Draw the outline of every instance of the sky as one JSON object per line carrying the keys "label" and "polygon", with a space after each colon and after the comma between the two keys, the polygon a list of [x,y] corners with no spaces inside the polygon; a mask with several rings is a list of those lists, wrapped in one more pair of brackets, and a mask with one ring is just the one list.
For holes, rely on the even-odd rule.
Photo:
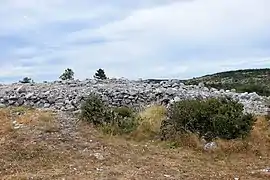
{"label": "sky", "polygon": [[29,77],[36,81],[56,81],[66,68],[71,68],[75,73],[75,79],[81,79],[92,78],[96,70],[100,68],[104,69],[106,74],[110,78],[119,78],[124,77],[129,79],[168,78],[186,79],[212,73],[230,70],[252,68],[270,68],[270,0],[138,0],[134,1],[120,0],[78,0],[74,1],[68,0],[0,0],[0,7],[0,83],[17,82],[24,77]]}

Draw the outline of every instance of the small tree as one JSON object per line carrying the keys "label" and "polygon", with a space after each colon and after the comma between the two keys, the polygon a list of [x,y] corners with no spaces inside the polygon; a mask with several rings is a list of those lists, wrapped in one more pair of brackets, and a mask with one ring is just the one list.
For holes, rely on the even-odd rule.
{"label": "small tree", "polygon": [[103,69],[98,69],[94,76],[94,78],[99,79],[103,79],[101,80],[107,79],[105,72]]}
{"label": "small tree", "polygon": [[59,77],[61,80],[71,80],[75,78],[73,78],[74,76],[74,72],[71,70],[73,69],[67,68],[63,74]]}
{"label": "small tree", "polygon": [[31,78],[27,77],[24,77],[23,80],[19,81],[21,83],[34,83],[34,82]]}

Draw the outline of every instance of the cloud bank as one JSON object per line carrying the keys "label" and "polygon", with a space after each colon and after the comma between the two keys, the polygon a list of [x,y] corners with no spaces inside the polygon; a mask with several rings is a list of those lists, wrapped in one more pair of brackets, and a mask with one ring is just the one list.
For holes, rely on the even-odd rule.
{"label": "cloud bank", "polygon": [[0,82],[7,82],[17,81],[27,75],[37,81],[58,79],[65,68],[72,68],[75,72],[75,78],[83,79],[92,77],[97,68],[104,68],[108,77],[125,77],[130,79],[147,78],[177,78],[184,79],[220,71],[244,68],[261,68],[270,66],[270,0],[264,0],[141,0],[132,2],[121,0],[112,1],[106,0],[99,1],[85,0],[70,1],[66,0],[2,0],[0,4],[0,46],[1,50],[0,59]]}

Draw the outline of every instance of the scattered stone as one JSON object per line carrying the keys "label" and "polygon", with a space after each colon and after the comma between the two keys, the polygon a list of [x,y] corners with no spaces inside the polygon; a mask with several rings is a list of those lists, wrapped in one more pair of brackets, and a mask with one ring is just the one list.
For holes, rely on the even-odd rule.
{"label": "scattered stone", "polygon": [[216,142],[208,142],[210,143],[206,143],[204,146],[204,150],[207,151],[212,151],[216,149],[218,147]]}
{"label": "scattered stone", "polygon": [[198,85],[199,88],[204,88],[205,86],[203,82],[200,82]]}
{"label": "scattered stone", "polygon": [[19,93],[25,93],[26,92],[26,88],[23,86],[19,86],[21,87],[18,87],[16,91]]}
{"label": "scattered stone", "polygon": [[164,177],[170,178],[171,176],[170,175],[166,175],[165,173]]}
{"label": "scattered stone", "polygon": [[19,124],[15,119],[13,122],[12,120],[13,128],[15,129],[19,129],[23,127],[23,124]]}
{"label": "scattered stone", "polygon": [[0,103],[0,108],[5,108],[7,106],[4,104]]}
{"label": "scattered stone", "polygon": [[105,159],[103,155],[99,153],[94,153],[93,156],[97,158],[99,160],[104,160]]}
{"label": "scattered stone", "polygon": [[49,103],[45,103],[44,106],[44,108],[49,108],[50,106],[50,104]]}
{"label": "scattered stone", "polygon": [[250,172],[253,174],[260,174],[264,175],[268,177],[269,176],[270,178],[270,167],[267,168],[254,171]]}
{"label": "scattered stone", "polygon": [[20,106],[24,104],[24,99],[23,98],[19,98],[17,102],[18,106]]}
{"label": "scattered stone", "polygon": [[140,108],[151,104],[162,103],[168,107],[172,103],[185,99],[199,99],[223,97],[230,97],[238,101],[244,105],[244,112],[253,113],[259,115],[267,115],[267,109],[265,99],[267,97],[262,97],[255,93],[237,93],[233,90],[230,91],[220,90],[214,88],[208,89],[202,82],[198,86],[192,85],[186,85],[177,80],[162,81],[157,83],[149,81],[130,81],[126,79],[115,79],[103,81],[98,81],[90,79],[82,81],[77,80],[71,81],[57,81],[49,83],[45,83],[33,84],[34,85],[17,83],[6,85],[2,85],[0,91],[0,107],[26,105],[38,108],[48,108],[53,110],[72,111],[78,111],[81,103],[90,92],[95,92],[101,95],[103,99],[113,106],[125,105]]}
{"label": "scattered stone", "polygon": [[34,94],[35,93],[28,93],[25,97],[26,99],[30,99]]}

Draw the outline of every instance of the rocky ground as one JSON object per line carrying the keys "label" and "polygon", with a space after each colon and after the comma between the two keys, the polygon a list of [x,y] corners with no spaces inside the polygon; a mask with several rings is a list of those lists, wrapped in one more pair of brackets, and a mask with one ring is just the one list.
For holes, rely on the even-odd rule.
{"label": "rocky ground", "polygon": [[255,93],[236,93],[234,89],[228,90],[203,87],[205,86],[203,84],[187,86],[178,80],[161,81],[157,83],[144,81],[133,81],[122,79],[114,79],[99,81],[91,79],[82,81],[77,80],[67,81],[59,81],[48,83],[24,84],[16,83],[14,84],[0,85],[0,107],[13,106],[29,106],[39,108],[66,111],[75,111],[79,109],[82,102],[91,92],[99,93],[105,101],[114,106],[118,106],[125,105],[135,107],[140,107],[154,103],[168,103],[185,99],[190,99],[218,97],[229,97],[239,101],[244,105],[244,111],[260,115],[266,114],[268,109],[266,102],[269,98],[260,96]]}
{"label": "rocky ground", "polygon": [[27,110],[23,108],[0,109],[0,120],[2,125],[0,128],[0,179],[56,179],[67,180],[71,179],[104,180],[117,180],[121,179],[125,180],[144,180],[153,179],[157,180],[188,179],[192,180],[201,179],[250,179],[254,180],[259,179],[269,179],[268,173],[256,170],[264,169],[269,166],[269,154],[264,154],[258,155],[245,152],[226,155],[221,153],[217,154],[213,154],[200,151],[185,147],[172,149],[172,145],[168,145],[157,141],[149,141],[137,142],[121,137],[117,137],[105,136],[85,122],[78,121],[77,117],[70,113],[64,112],[46,112],[33,109]]}

